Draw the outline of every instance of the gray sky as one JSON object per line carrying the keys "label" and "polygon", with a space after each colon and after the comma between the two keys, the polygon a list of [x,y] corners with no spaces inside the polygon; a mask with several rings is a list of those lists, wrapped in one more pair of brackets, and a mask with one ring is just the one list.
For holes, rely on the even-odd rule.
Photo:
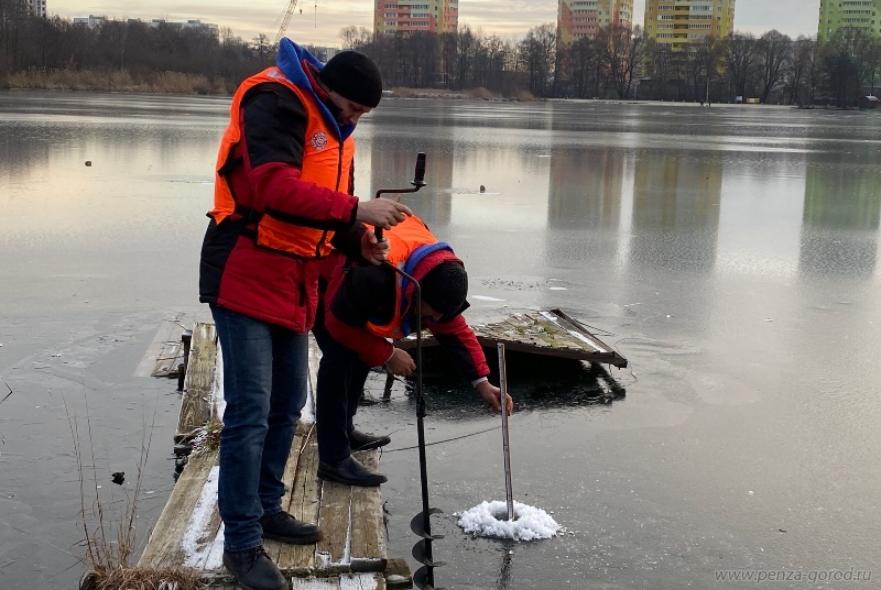
{"label": "gray sky", "polygon": [[[67,17],[92,14],[118,18],[163,18],[178,20],[194,18],[232,28],[235,34],[249,39],[262,32],[273,38],[288,0],[200,0],[47,0],[49,13]],[[288,35],[297,42],[339,46],[339,30],[351,24],[371,28],[373,0],[316,0],[305,0],[299,0],[297,9],[288,28]],[[508,38],[521,37],[530,27],[556,20],[556,0],[459,0],[460,23]],[[736,30],[760,33],[775,28],[792,36],[816,34],[819,0],[737,0]],[[645,0],[635,0],[634,13],[638,24],[642,25]]]}

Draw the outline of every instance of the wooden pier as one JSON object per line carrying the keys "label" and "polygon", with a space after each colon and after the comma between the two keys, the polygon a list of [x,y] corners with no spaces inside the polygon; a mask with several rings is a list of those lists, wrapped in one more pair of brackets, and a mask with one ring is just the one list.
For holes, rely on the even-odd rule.
{"label": "wooden pier", "polygon": [[[309,397],[296,433],[284,475],[286,490],[282,508],[298,519],[319,524],[324,538],[315,545],[295,546],[266,540],[264,547],[296,589],[379,590],[412,587],[412,578],[406,561],[388,557],[381,488],[351,487],[317,479],[318,456],[314,422],[314,403],[319,355],[315,341],[310,338],[309,365]],[[223,526],[217,510],[218,446],[223,406],[222,360],[213,323],[199,323],[189,334],[180,414],[175,439],[175,450],[184,466],[137,565],[148,570],[185,568],[196,571],[207,588],[230,590],[238,588],[222,564]],[[512,315],[501,322],[475,327],[479,342],[489,348],[502,341],[512,351],[590,362],[593,368],[605,364],[626,368],[627,360],[574,319],[557,309]],[[379,466],[379,451],[356,452],[356,458],[374,470]],[[178,349],[165,351],[157,361],[177,357]],[[403,348],[415,348],[415,338],[396,343]],[[436,344],[431,336],[424,338],[425,346]],[[607,380],[613,389],[618,385],[606,374]]]}
{"label": "wooden pier", "polygon": [[[311,401],[314,397],[318,352],[312,341],[309,362],[310,400],[298,427],[283,477],[287,492],[283,500],[283,509],[305,522],[318,522],[324,538],[316,545],[289,545],[267,540],[264,547],[296,589],[362,589],[411,588],[410,573],[405,561],[388,559],[382,500],[380,488],[353,487],[320,480],[317,476],[318,456]],[[217,447],[223,403],[223,391],[216,335],[213,324],[201,323],[193,330],[179,422],[175,442],[179,452],[190,451],[188,459],[139,560],[138,567],[152,569],[181,567],[197,570],[208,588],[232,589],[237,587],[222,564],[223,528],[217,509],[218,455]],[[379,465],[379,451],[356,452],[357,459],[374,469]]]}

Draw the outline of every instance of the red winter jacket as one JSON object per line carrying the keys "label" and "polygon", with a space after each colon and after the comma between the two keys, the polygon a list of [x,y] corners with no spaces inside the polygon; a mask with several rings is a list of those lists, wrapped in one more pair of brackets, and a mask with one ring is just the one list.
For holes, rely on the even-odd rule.
{"label": "red winter jacket", "polygon": [[[332,244],[356,257],[363,226],[355,222],[358,199],[354,196],[300,180],[308,115],[299,97],[291,90],[280,84],[260,84],[245,94],[239,114],[242,136],[229,161],[229,169],[225,173],[233,195],[261,195],[263,201],[272,203],[274,214],[292,223],[337,232]],[[286,253],[261,247],[254,242],[254,222],[244,214],[234,214],[219,223],[210,222],[203,243],[200,268],[200,300],[301,333],[311,329],[318,303],[318,281],[320,260],[300,258]],[[348,184],[350,194],[353,184],[350,177]]]}
{"label": "red winter jacket", "polygon": [[[366,327],[368,322],[383,324],[391,320],[394,314],[396,279],[393,269],[386,265],[376,266],[348,261],[340,253],[327,259],[322,274],[328,282],[323,305],[325,326],[334,339],[357,353],[360,359],[369,366],[383,365],[393,352],[393,343],[370,332]],[[489,375],[490,371],[483,350],[474,333],[461,314],[449,321],[443,322],[424,321],[424,326],[431,331],[438,341],[452,356],[466,377],[472,382]],[[416,267],[412,275],[420,281],[432,268],[447,260],[458,260],[450,250],[440,250],[427,255]],[[412,287],[404,293],[404,297],[413,297]]]}

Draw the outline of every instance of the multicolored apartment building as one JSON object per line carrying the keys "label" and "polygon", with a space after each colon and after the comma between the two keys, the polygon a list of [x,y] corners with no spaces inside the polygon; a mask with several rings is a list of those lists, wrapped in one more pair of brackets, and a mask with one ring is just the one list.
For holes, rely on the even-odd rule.
{"label": "multicolored apartment building", "polygon": [[735,0],[646,0],[644,28],[647,37],[659,43],[668,45],[674,50],[681,50],[690,45],[700,43],[708,37],[723,38],[728,37],[733,31],[735,12]]}
{"label": "multicolored apartment building", "polygon": [[374,0],[374,32],[378,34],[391,34],[401,32],[408,33],[417,32],[446,33],[456,33],[458,26],[458,0]]}
{"label": "multicolored apartment building", "polygon": [[612,24],[616,24],[631,27],[633,18],[633,0],[559,0],[558,11],[558,32],[560,44],[567,45],[580,38],[595,38],[599,30]]}

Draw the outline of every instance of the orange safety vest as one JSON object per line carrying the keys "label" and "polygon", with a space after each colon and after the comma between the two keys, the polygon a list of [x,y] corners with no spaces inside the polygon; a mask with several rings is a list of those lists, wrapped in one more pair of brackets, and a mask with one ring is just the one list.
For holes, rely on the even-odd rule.
{"label": "orange safety vest", "polygon": [[[355,148],[354,139],[350,136],[341,142],[337,136],[337,131],[328,126],[313,96],[289,80],[278,67],[270,67],[244,81],[238,88],[232,99],[229,124],[222,138],[215,171],[214,208],[208,213],[218,224],[236,211],[236,203],[227,179],[221,172],[241,138],[240,114],[241,102],[248,91],[257,85],[265,83],[279,83],[293,91],[299,98],[307,114],[306,136],[300,179],[323,187],[342,192],[347,191]],[[334,231],[307,227],[282,221],[263,211],[255,211],[259,219],[257,226],[257,245],[307,258],[319,258],[330,253]]]}
{"label": "orange safety vest", "polygon": [[[440,241],[416,215],[406,217],[404,221],[385,232],[384,236],[389,242],[388,262],[396,267],[411,275],[419,263],[430,253],[444,249],[453,251],[448,244]],[[395,301],[393,317],[388,323],[380,325],[369,321],[366,326],[369,331],[378,336],[395,340],[401,339],[412,332],[409,320],[412,299],[409,295],[410,280],[395,272],[396,278]]]}

